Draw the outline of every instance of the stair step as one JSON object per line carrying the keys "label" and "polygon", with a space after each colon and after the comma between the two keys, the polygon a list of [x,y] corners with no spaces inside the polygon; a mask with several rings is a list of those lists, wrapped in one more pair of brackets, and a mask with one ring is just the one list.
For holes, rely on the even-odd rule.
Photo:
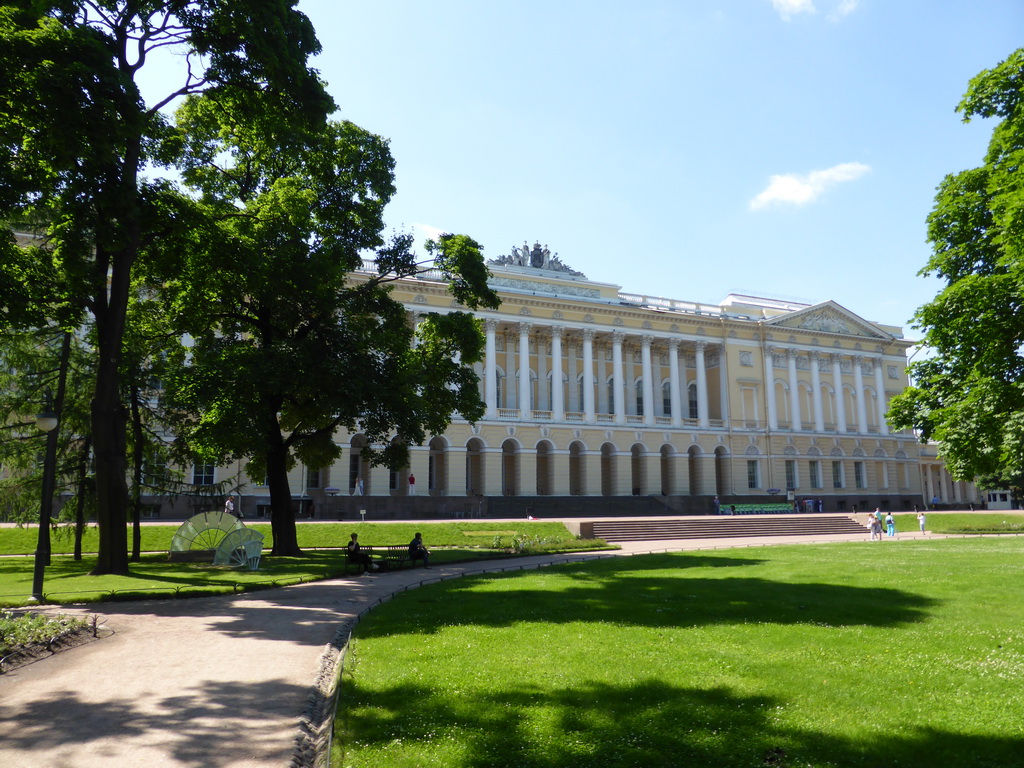
{"label": "stair step", "polygon": [[594,536],[609,541],[628,541],[680,539],[729,538],[813,534],[863,534],[866,530],[864,526],[847,516],[830,516],[826,517],[780,517],[704,518],[684,520],[629,520],[595,521],[591,524]]}

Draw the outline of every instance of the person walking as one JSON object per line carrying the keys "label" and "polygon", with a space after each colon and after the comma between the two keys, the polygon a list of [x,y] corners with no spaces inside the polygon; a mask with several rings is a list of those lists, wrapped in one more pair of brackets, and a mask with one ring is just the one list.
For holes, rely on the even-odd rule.
{"label": "person walking", "polygon": [[926,516],[923,511],[919,511],[917,515],[917,519],[921,533],[926,535]]}
{"label": "person walking", "polygon": [[870,541],[881,540],[881,525],[875,516],[869,514],[868,519],[867,526],[870,532]]}
{"label": "person walking", "polygon": [[414,475],[410,472],[408,476],[408,493],[411,497],[416,495],[416,480]]}
{"label": "person walking", "polygon": [[240,515],[235,515],[235,506],[230,495],[225,499],[224,506],[224,512],[232,516],[240,518]]}
{"label": "person walking", "polygon": [[885,520],[887,536],[891,538],[896,536],[897,533],[894,519],[891,513],[886,513]]}

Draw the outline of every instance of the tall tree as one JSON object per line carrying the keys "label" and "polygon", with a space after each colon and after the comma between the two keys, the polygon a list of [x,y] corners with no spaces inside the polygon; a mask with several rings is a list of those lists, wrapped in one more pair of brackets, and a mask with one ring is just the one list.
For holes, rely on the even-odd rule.
{"label": "tall tree", "polygon": [[[474,317],[462,312],[424,318],[416,346],[404,307],[389,296],[388,282],[426,269],[413,253],[408,235],[384,241],[382,211],[393,193],[393,162],[385,141],[348,122],[332,122],[319,129],[298,132],[281,125],[268,110],[256,110],[256,120],[242,120],[218,94],[188,100],[176,116],[186,181],[202,204],[205,219],[194,221],[189,244],[163,240],[153,282],[176,330],[188,335],[189,343],[167,356],[167,398],[182,456],[217,462],[247,456],[249,477],[266,478],[271,497],[274,555],[299,555],[287,472],[297,458],[310,467],[329,466],[341,453],[332,438],[338,427],[359,428],[375,443],[387,446],[374,459],[397,466],[406,462],[405,444],[422,442],[427,432],[443,432],[455,410],[472,419],[482,414],[474,375],[470,366],[482,354],[482,337]],[[445,235],[433,246],[429,265],[448,277],[455,295],[467,306],[497,306],[478,245],[468,237]],[[363,267],[365,255],[376,261],[377,273],[353,278],[350,273]]]}
{"label": "tall tree", "polygon": [[[287,0],[36,0],[0,6],[0,186],[0,217],[46,212],[50,253],[65,267],[65,294],[79,296],[94,318],[97,365],[91,411],[100,542],[96,573],[127,573],[128,567],[126,527],[126,412],[120,388],[121,357],[133,271],[147,244],[180,226],[176,219],[163,217],[162,199],[173,192],[165,180],[143,178],[142,170],[154,160],[173,164],[173,157],[152,154],[166,128],[160,110],[183,96],[204,92],[235,93],[234,107],[248,109],[244,94],[263,94],[258,104],[272,103],[276,117],[298,125],[322,123],[333,105],[306,59],[320,50],[310,22]],[[181,62],[180,77],[168,92],[146,102],[136,80],[153,57]],[[0,318],[13,318],[17,313],[0,306]]]}
{"label": "tall tree", "polygon": [[982,166],[947,176],[939,186],[934,209],[928,218],[928,238],[935,251],[921,274],[939,276],[946,284],[936,298],[919,309],[914,320],[933,356],[910,366],[915,385],[893,400],[888,417],[895,427],[919,429],[922,439],[939,441],[950,473],[958,479],[986,478],[987,483],[1019,488],[1024,477],[1024,173],[1024,52],[1021,48],[997,66],[975,76],[958,108],[965,122],[977,117],[998,119]]}

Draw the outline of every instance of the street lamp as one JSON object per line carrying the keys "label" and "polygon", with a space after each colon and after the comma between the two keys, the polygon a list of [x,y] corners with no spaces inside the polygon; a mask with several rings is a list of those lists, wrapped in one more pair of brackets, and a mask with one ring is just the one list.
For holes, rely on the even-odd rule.
{"label": "street lamp", "polygon": [[46,410],[36,415],[36,427],[46,434],[46,446],[42,486],[40,518],[37,545],[34,557],[34,568],[31,601],[40,602],[43,598],[43,586],[44,570],[50,563],[51,548],[50,541],[50,524],[55,481],[55,472],[59,417],[51,408],[50,393],[47,391]]}

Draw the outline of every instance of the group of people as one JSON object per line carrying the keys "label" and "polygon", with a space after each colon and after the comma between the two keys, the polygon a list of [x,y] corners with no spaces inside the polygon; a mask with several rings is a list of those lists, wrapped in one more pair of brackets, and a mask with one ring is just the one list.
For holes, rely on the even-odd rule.
{"label": "group of people", "polygon": [[[363,550],[358,541],[358,534],[353,532],[347,545],[348,556],[350,560],[359,564],[362,568],[361,574],[371,574],[380,569],[380,564],[374,561],[370,550]],[[417,532],[408,546],[409,556],[414,566],[418,560],[422,560],[425,568],[429,568],[429,557],[430,553],[423,542],[421,533]]]}
{"label": "group of people", "polygon": [[[883,515],[878,507],[873,513],[868,515],[867,526],[869,528],[871,540],[881,540],[883,528]],[[894,518],[891,512],[884,515],[884,526],[887,537],[892,538],[898,537]],[[926,517],[924,511],[918,511],[916,517],[920,530],[922,534],[926,532]]]}

